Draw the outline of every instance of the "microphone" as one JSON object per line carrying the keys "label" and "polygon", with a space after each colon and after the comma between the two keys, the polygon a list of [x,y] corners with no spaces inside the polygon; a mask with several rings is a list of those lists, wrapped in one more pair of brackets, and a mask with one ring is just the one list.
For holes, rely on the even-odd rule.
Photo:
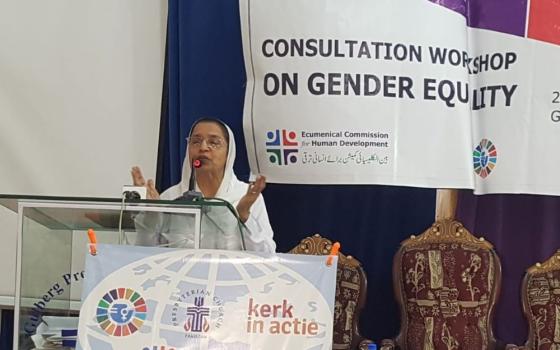
{"label": "microphone", "polygon": [[180,197],[179,197],[174,200],[182,200],[193,201],[202,198],[202,193],[195,190],[195,169],[199,168],[202,164],[200,160],[201,159],[195,159],[191,164],[191,172],[189,180],[189,184],[188,191],[183,193]]}
{"label": "microphone", "polygon": [[195,159],[191,164],[191,172],[189,180],[189,184],[188,191],[193,191],[195,188],[195,173],[194,169],[197,169],[202,165],[200,160],[199,159]]}

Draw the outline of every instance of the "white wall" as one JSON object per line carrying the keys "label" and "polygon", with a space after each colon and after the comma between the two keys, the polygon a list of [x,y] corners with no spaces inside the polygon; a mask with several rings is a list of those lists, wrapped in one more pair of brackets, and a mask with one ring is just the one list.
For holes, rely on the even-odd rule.
{"label": "white wall", "polygon": [[[73,196],[119,197],[122,184],[130,184],[129,170],[132,164],[141,166],[148,177],[155,177],[167,14],[167,2],[163,0],[58,0],[40,1],[21,0],[0,2],[0,193]],[[0,207],[0,258],[0,296],[13,295],[15,274],[16,228],[16,215]]]}

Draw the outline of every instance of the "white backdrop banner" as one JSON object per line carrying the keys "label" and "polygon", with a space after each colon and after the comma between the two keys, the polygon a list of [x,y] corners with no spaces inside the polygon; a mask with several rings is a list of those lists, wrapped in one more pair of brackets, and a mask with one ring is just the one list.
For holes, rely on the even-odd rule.
{"label": "white backdrop banner", "polygon": [[[131,183],[130,168],[134,165],[141,166],[146,177],[154,177],[156,172],[167,20],[167,0],[101,0],[76,2],[67,0],[49,1],[0,1],[0,120],[0,194],[13,194],[102,197],[120,197],[122,185]],[[0,250],[2,261],[0,268],[0,305],[14,305],[17,240],[17,215],[0,206],[0,234],[3,238]],[[43,247],[36,244],[37,250],[34,256],[41,257]]]}
{"label": "white backdrop banner", "polygon": [[296,349],[330,350],[332,346],[335,286],[337,260],[330,266],[326,265],[326,256],[315,256],[288,254],[267,255],[247,252],[212,250],[175,250],[162,248],[98,245],[98,256],[87,256],[83,306],[80,312],[78,336],[81,349]]}
{"label": "white backdrop banner", "polygon": [[560,163],[555,160],[551,147],[560,148],[560,110],[555,117],[555,101],[560,103],[558,95],[560,70],[550,69],[560,58],[558,47],[549,43],[489,30],[468,27],[466,17],[461,12],[426,0],[397,1],[271,0],[239,0],[247,80],[244,115],[244,129],[252,172],[266,175],[270,182],[312,184],[382,184],[447,188],[474,188],[476,192],[520,192],[560,194]]}

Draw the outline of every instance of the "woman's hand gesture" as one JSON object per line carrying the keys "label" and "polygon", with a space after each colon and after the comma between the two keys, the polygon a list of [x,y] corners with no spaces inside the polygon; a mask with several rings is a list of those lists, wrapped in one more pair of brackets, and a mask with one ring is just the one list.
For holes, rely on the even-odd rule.
{"label": "woman's hand gesture", "polygon": [[131,174],[134,186],[141,186],[146,187],[147,191],[147,199],[156,200],[161,198],[155,186],[154,180],[150,179],[146,182],[144,178],[140,168],[138,166],[134,166],[131,170]]}
{"label": "woman's hand gesture", "polygon": [[237,211],[241,220],[244,224],[248,220],[250,212],[251,207],[257,199],[266,186],[266,179],[263,175],[259,175],[255,182],[249,184],[248,189],[246,194],[242,197],[237,205]]}

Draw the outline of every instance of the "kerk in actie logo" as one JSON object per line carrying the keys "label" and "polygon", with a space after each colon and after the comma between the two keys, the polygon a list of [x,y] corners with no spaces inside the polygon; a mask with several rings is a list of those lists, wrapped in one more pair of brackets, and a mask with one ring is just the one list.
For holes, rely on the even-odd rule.
{"label": "kerk in actie logo", "polygon": [[96,320],[100,327],[108,334],[112,336],[121,337],[127,336],[136,332],[142,325],[146,318],[147,308],[144,300],[138,292],[128,288],[117,288],[108,292],[99,300],[96,313]]}
{"label": "kerk in actie logo", "polygon": [[298,144],[296,137],[296,133],[293,131],[282,130],[276,129],[277,130],[267,132],[266,150],[268,155],[269,161],[274,164],[281,165],[289,165],[297,162]]}
{"label": "kerk in actie logo", "polygon": [[473,155],[474,171],[483,179],[490,175],[490,174],[494,169],[496,165],[497,159],[497,150],[494,144],[490,140],[486,139],[482,139],[473,151]]}

